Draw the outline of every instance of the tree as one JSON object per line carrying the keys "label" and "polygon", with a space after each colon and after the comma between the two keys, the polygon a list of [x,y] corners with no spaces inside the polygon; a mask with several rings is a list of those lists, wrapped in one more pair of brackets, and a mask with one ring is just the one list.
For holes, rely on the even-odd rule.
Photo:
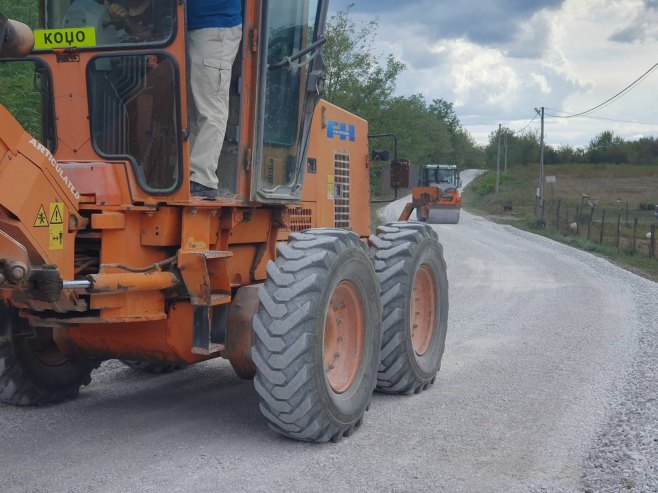
{"label": "tree", "polygon": [[617,136],[610,130],[606,130],[598,135],[590,141],[587,151],[589,156],[589,161],[593,163],[613,163],[618,164],[628,162],[628,157],[625,149],[624,141],[621,137]]}
{"label": "tree", "polygon": [[349,17],[353,4],[349,4],[345,11],[341,11],[334,15],[327,24],[326,35],[328,40],[323,50],[323,54],[327,69],[325,96],[328,100],[369,120],[378,113],[380,109],[389,102],[395,90],[397,77],[405,68],[403,64],[394,58],[392,54],[387,55],[382,65],[374,49],[378,23],[377,19],[357,26]]}

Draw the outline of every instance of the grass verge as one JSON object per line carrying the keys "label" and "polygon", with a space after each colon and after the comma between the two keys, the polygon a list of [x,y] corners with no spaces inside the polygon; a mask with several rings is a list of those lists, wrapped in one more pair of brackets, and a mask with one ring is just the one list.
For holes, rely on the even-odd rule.
{"label": "grass verge", "polygon": [[[544,236],[605,258],[622,267],[642,276],[658,282],[658,259],[648,257],[649,241],[644,237],[652,224],[658,224],[653,211],[640,209],[646,204],[658,203],[658,168],[649,166],[622,166],[575,165],[571,166],[547,166],[545,174],[556,176],[557,180],[553,187],[546,185],[545,194],[548,199],[545,220],[538,220],[535,208],[535,193],[539,167],[517,169],[501,174],[498,194],[495,193],[495,172],[490,172],[476,179],[463,194],[464,209],[499,223],[512,225],[520,229]],[[576,217],[580,217],[579,236],[568,227]],[[631,248],[632,236],[636,236],[635,251]],[[635,232],[633,226],[634,218],[638,218],[638,225]],[[620,248],[616,239],[619,225]]]}

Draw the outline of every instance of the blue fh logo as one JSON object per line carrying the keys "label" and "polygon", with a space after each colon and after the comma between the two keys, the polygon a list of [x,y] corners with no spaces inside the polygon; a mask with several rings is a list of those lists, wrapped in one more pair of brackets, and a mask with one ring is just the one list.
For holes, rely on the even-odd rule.
{"label": "blue fh logo", "polygon": [[327,124],[327,137],[331,139],[336,138],[334,137],[339,136],[341,141],[348,140],[353,143],[356,139],[356,130],[355,125],[343,123],[335,121],[329,121]]}

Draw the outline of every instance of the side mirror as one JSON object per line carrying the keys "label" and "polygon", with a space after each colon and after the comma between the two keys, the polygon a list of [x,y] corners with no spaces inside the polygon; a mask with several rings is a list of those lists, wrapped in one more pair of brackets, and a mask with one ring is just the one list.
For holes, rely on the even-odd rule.
{"label": "side mirror", "polygon": [[388,161],[390,155],[388,150],[386,149],[373,149],[372,154],[372,160],[375,161]]}
{"label": "side mirror", "polygon": [[399,188],[409,188],[409,161],[405,160],[399,159],[391,161],[391,170],[390,174],[391,182],[391,187],[396,189]]}

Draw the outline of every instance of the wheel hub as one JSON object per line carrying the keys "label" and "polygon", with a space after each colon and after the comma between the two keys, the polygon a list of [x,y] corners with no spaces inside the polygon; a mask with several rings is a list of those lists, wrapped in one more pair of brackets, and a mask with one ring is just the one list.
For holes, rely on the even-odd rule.
{"label": "wheel hub", "polygon": [[422,264],[415,276],[412,293],[410,329],[413,348],[416,354],[420,356],[424,355],[428,349],[434,332],[436,317],[436,305],[437,293],[435,281],[429,266]]}
{"label": "wheel hub", "polygon": [[365,329],[362,303],[358,291],[353,283],[344,280],[335,289],[329,304],[325,321],[323,352],[323,362],[326,379],[334,392],[343,393],[351,386],[358,372],[362,358]]}

